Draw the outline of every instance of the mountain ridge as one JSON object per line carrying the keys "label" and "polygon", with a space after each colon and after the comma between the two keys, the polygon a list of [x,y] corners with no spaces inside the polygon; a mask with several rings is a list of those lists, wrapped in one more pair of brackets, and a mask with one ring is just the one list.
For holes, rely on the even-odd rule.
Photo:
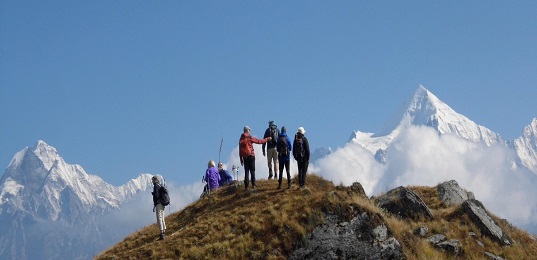
{"label": "mountain ridge", "polygon": [[441,134],[453,134],[469,141],[486,144],[488,146],[495,144],[500,144],[511,148],[517,156],[516,160],[518,166],[527,168],[536,175],[537,173],[537,119],[534,118],[530,124],[525,127],[521,137],[511,140],[505,141],[500,134],[496,133],[489,129],[474,122],[465,116],[458,113],[437,97],[422,85],[419,85],[412,98],[406,104],[403,110],[399,112],[399,121],[395,120],[389,123],[386,123],[384,128],[377,133],[368,133],[357,131],[353,131],[348,142],[358,144],[368,150],[377,157],[379,162],[384,161],[385,152],[392,142],[404,131],[412,126],[423,126],[432,127]]}
{"label": "mountain ridge", "polygon": [[[1,223],[0,234],[0,258],[34,259],[39,258],[51,259],[56,258],[66,259],[87,258],[111,243],[115,242],[121,235],[131,231],[136,227],[126,226],[119,229],[109,228],[110,213],[121,212],[121,205],[136,198],[142,192],[148,192],[152,186],[150,179],[152,175],[142,174],[123,185],[117,187],[107,183],[98,176],[89,174],[79,165],[66,163],[55,148],[40,140],[31,148],[27,147],[16,153],[0,180],[0,217]],[[71,244],[70,250],[61,250],[62,245]],[[53,232],[50,227],[56,227]]]}
{"label": "mountain ridge", "polygon": [[[116,228],[106,219],[110,212],[119,212],[126,201],[134,201],[140,193],[149,191],[152,187],[150,179],[152,175],[144,173],[120,186],[112,186],[98,176],[89,174],[79,165],[66,163],[55,148],[40,139],[34,146],[25,148],[15,154],[0,181],[0,220],[3,226],[0,226],[0,239],[0,258],[11,257],[10,252],[17,258],[33,258],[37,257],[54,258],[81,258],[91,257],[109,243],[119,240],[124,233],[116,232]],[[458,135],[464,133],[464,139],[489,145],[498,144],[508,146],[517,156],[514,163],[518,167],[523,167],[531,170],[537,175],[537,118],[533,119],[531,124],[525,127],[522,135],[514,140],[504,141],[501,136],[457,113],[424,87],[420,85],[414,95],[400,115],[399,121],[394,121],[391,128],[387,127],[387,135],[369,133],[353,132],[349,142],[358,144],[370,151],[376,160],[382,163],[388,153],[387,148],[407,129],[416,125],[431,127],[441,134]],[[76,244],[81,249],[79,254],[62,255],[61,245]],[[312,160],[324,157],[332,153],[332,149],[316,149],[312,156]],[[42,235],[31,239],[20,235],[30,231],[34,234],[44,231]],[[46,252],[30,245],[44,242],[49,246]],[[88,233],[88,237],[77,237],[65,232]],[[54,235],[56,239],[50,240],[51,225],[55,227]],[[107,241],[101,241],[103,236],[112,238]],[[42,253],[31,254],[31,250]]]}
{"label": "mountain ridge", "polygon": [[270,180],[258,180],[259,187],[254,191],[243,191],[240,182],[216,190],[209,196],[196,201],[185,208],[166,217],[167,226],[166,237],[163,241],[158,240],[159,229],[155,223],[133,233],[118,243],[97,255],[96,259],[313,259],[424,259],[451,259],[455,258],[472,259],[482,259],[488,255],[512,259],[528,259],[537,249],[537,242],[527,233],[492,215],[489,220],[499,224],[498,228],[515,241],[514,245],[504,246],[492,239],[474,223],[461,205],[448,205],[441,201],[438,187],[410,187],[405,189],[431,210],[431,219],[402,217],[386,209],[380,209],[378,198],[368,198],[358,182],[350,186],[336,185],[311,173],[306,188],[277,189],[278,182]]}

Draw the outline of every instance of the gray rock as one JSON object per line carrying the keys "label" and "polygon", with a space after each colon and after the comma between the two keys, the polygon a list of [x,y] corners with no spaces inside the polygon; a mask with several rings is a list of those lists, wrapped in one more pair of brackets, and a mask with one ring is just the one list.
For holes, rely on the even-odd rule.
{"label": "gray rock", "polygon": [[350,186],[350,190],[353,192],[357,193],[367,199],[370,199],[367,196],[363,187],[359,182],[355,182]]}
{"label": "gray rock", "polygon": [[461,250],[461,244],[459,240],[454,239],[450,239],[450,240],[442,242],[435,244],[436,247],[441,249],[454,255],[459,255],[459,254]]}
{"label": "gray rock", "polygon": [[486,210],[482,203],[476,200],[471,199],[466,201],[462,205],[464,210],[469,216],[472,221],[480,230],[482,234],[487,236],[503,245],[511,245],[514,243],[509,236],[503,231],[486,211]]}
{"label": "gray rock", "polygon": [[504,260],[504,259],[500,257],[495,255],[495,254],[489,252],[485,252],[484,255],[488,258],[486,259],[499,260]]}
{"label": "gray rock", "polygon": [[412,191],[404,187],[401,186],[392,190],[387,193],[376,198],[376,204],[380,207],[393,214],[403,218],[408,218],[418,220],[421,218],[429,219],[429,220],[433,218],[433,215],[431,211],[419,196]]}
{"label": "gray rock", "polygon": [[440,184],[437,187],[438,194],[439,198],[442,202],[448,206],[460,205],[468,199],[468,193],[459,186],[455,180],[451,180]]}
{"label": "gray rock", "polygon": [[428,240],[431,244],[435,245],[439,243],[443,242],[447,240],[447,237],[445,235],[441,234],[436,234],[429,237]]}
{"label": "gray rock", "polygon": [[468,199],[471,199],[475,200],[475,196],[473,192],[469,191],[468,193],[467,191]]}
{"label": "gray rock", "polygon": [[405,258],[399,243],[395,238],[388,236],[389,232],[386,226],[382,225],[374,227],[372,219],[367,213],[362,213],[353,218],[350,222],[340,222],[340,218],[336,215],[326,214],[324,223],[313,230],[302,246],[294,251],[289,255],[289,259],[403,259]]}
{"label": "gray rock", "polygon": [[419,227],[413,232],[417,235],[421,237],[426,237],[428,235],[429,231],[427,227],[421,226]]}

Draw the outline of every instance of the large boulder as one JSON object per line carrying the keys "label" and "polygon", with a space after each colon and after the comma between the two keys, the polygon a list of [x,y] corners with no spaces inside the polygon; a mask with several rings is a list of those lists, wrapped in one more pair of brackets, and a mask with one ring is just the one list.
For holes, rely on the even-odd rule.
{"label": "large boulder", "polygon": [[513,245],[513,241],[511,239],[497,224],[487,212],[484,206],[480,201],[474,199],[470,199],[465,201],[462,205],[463,209],[469,216],[472,221],[480,230],[482,234],[487,236],[503,245]]}
{"label": "large boulder", "polygon": [[402,218],[407,218],[411,219],[418,220],[422,218],[429,219],[433,219],[433,215],[431,211],[419,196],[415,193],[409,189],[404,187],[400,186],[376,198],[376,204],[387,211]]}
{"label": "large boulder", "polygon": [[438,194],[439,198],[442,202],[448,206],[461,205],[465,201],[469,199],[474,199],[473,194],[467,192],[461,188],[455,180],[451,180],[440,184],[437,187]]}
{"label": "large boulder", "polygon": [[348,222],[341,222],[341,218],[336,215],[330,214],[325,214],[324,223],[314,229],[312,233],[308,235],[303,247],[297,249],[289,255],[289,259],[403,259],[405,258],[399,243],[394,237],[390,236],[387,228],[384,224],[376,225],[377,221],[369,214],[365,212],[358,214]]}

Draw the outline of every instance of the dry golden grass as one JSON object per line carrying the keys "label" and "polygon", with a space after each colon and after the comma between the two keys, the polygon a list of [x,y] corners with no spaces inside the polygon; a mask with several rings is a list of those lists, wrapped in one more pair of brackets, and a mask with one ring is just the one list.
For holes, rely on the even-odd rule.
{"label": "dry golden grass", "polygon": [[[240,186],[237,191],[231,192],[221,189],[214,193],[211,199],[202,199],[193,203],[184,209],[166,217],[167,229],[166,239],[162,241],[157,240],[159,232],[155,223],[132,234],[99,255],[95,259],[285,259],[292,251],[306,243],[307,236],[316,226],[323,222],[324,213],[338,214],[343,220],[351,220],[357,213],[370,212],[374,225],[385,224],[389,229],[389,233],[395,236],[402,246],[407,259],[483,259],[485,250],[507,259],[535,259],[537,252],[537,244],[527,233],[512,227],[507,222],[494,218],[515,242],[515,246],[501,247],[495,242],[480,235],[479,231],[469,220],[460,207],[446,207],[439,201],[436,188],[426,187],[409,187],[421,197],[430,208],[435,216],[432,221],[418,221],[402,220],[375,206],[373,202],[351,191],[349,187],[338,186],[315,175],[308,175],[307,189],[297,189],[296,183],[292,189],[276,190],[277,182],[273,180],[259,180],[257,192],[244,192]],[[428,226],[430,234],[443,233],[449,238],[460,240],[464,251],[459,257],[454,257],[435,248],[424,238],[419,237],[413,233],[420,226]],[[471,237],[468,232],[474,232],[477,236]],[[484,247],[479,246],[476,239],[483,243]]]}

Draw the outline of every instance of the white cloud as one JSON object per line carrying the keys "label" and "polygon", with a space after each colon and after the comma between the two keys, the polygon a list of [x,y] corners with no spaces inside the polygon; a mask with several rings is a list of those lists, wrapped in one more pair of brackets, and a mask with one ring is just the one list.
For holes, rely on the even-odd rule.
{"label": "white cloud", "polygon": [[372,154],[358,145],[350,143],[324,158],[316,162],[316,166],[310,170],[337,184],[351,185],[355,181],[360,182],[368,195],[376,195],[399,186],[420,185],[433,187],[442,182],[450,180],[456,180],[462,188],[474,193],[476,198],[482,202],[488,210],[518,226],[532,232],[537,232],[537,176],[523,169],[513,169],[512,164],[513,155],[507,148],[501,145],[487,146],[465,140],[454,135],[439,135],[434,129],[426,127],[411,127],[397,138],[387,151],[386,165],[382,165],[375,160]]}
{"label": "white cloud", "polygon": [[[110,214],[104,217],[104,221],[110,223],[114,223],[114,229],[117,230],[118,235],[118,239],[126,235],[135,231],[141,227],[156,223],[156,216],[153,210],[153,206],[152,195],[150,191],[139,194],[133,199],[121,206],[121,209],[114,211]],[[165,216],[183,209],[198,199],[199,199],[203,189],[203,185],[200,181],[193,184],[177,186],[172,182],[167,182],[166,184],[170,197],[170,205],[165,208]]]}
{"label": "white cloud", "polygon": [[310,165],[308,172],[314,172],[326,179],[333,181],[335,185],[339,184],[350,185],[355,182],[361,183],[364,189],[367,194],[372,194],[374,188],[384,172],[384,166],[376,161],[371,153],[360,145],[353,143],[348,143],[345,147],[338,149],[328,156],[319,160],[312,165]]}

